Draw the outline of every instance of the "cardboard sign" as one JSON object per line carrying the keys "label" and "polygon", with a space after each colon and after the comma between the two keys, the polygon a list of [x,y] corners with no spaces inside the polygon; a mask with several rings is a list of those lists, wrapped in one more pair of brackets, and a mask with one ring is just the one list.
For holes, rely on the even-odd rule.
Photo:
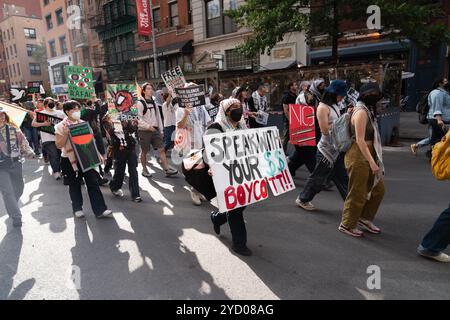
{"label": "cardboard sign", "polygon": [[185,87],[186,81],[180,66],[178,66],[173,69],[161,74],[161,76],[169,91],[172,95],[173,97],[177,97],[176,96],[175,88]]}
{"label": "cardboard sign", "polygon": [[21,108],[18,106],[12,105],[5,102],[0,101],[0,111],[6,112],[11,120],[16,126],[20,128],[26,116],[28,111],[25,109]]}
{"label": "cardboard sign", "polygon": [[93,94],[95,93],[94,86],[93,73],[93,69],[89,67],[77,66],[65,66],[65,71],[67,76],[68,94],[70,99],[91,99]]}
{"label": "cardboard sign", "polygon": [[116,112],[113,110],[109,110],[111,114],[117,114],[117,116],[112,116],[115,118],[119,118],[122,120],[136,120],[138,117],[138,111],[136,105],[137,100],[138,102],[138,95],[137,88],[136,84],[108,84],[107,87],[107,102],[114,104],[116,108]]}
{"label": "cardboard sign", "polygon": [[46,122],[50,122],[51,126],[38,127],[37,130],[54,135],[55,135],[55,130],[54,126],[63,120],[63,119],[50,115],[39,112],[36,112],[36,122],[41,123]]}
{"label": "cardboard sign", "polygon": [[[28,89],[28,94],[36,94],[36,93],[40,94],[41,92],[42,81],[29,81],[27,85]],[[45,90],[44,93],[45,95]]]}
{"label": "cardboard sign", "polygon": [[219,106],[215,106],[211,104],[212,105],[207,106],[207,108],[206,109],[212,121],[214,122],[216,118],[219,111]]}
{"label": "cardboard sign", "polygon": [[269,197],[268,189],[276,196],[295,189],[293,180],[289,172],[278,129],[274,127],[264,128],[244,130],[206,135],[203,138],[205,145],[205,157],[213,173],[213,180],[217,195],[220,212],[225,212],[265,200]]}
{"label": "cardboard sign", "polygon": [[261,110],[260,109],[257,113],[255,121],[259,124],[263,125],[267,125],[268,121],[269,115],[268,113]]}
{"label": "cardboard sign", "polygon": [[289,107],[290,141],[291,144],[301,146],[316,146],[315,121],[315,112],[313,107],[304,105],[296,104],[290,104]]}
{"label": "cardboard sign", "polygon": [[69,126],[69,138],[76,155],[78,161],[81,167],[83,173],[93,169],[97,168],[101,163],[94,136],[93,132],[87,121],[79,124]]}
{"label": "cardboard sign", "polygon": [[204,87],[203,85],[199,85],[197,86],[193,86],[186,88],[176,88],[175,91],[177,95],[177,96],[180,100],[180,107],[184,108],[186,105],[190,105],[193,107],[205,106],[205,94]]}
{"label": "cardboard sign", "polygon": [[10,102],[15,103],[23,102],[27,101],[28,97],[27,90],[26,88],[10,88]]}

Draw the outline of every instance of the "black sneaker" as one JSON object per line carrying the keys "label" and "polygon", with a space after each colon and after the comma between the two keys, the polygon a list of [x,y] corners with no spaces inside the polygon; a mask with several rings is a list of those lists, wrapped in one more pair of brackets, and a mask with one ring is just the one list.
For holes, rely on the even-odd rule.
{"label": "black sneaker", "polygon": [[134,197],[132,201],[136,203],[141,203],[143,201],[141,197],[136,197],[135,199]]}
{"label": "black sneaker", "polygon": [[216,212],[213,211],[211,214],[211,222],[212,220],[214,230],[217,235],[220,235],[220,225],[216,223],[215,224],[214,215]]}
{"label": "black sneaker", "polygon": [[102,186],[103,186],[109,183],[109,180],[106,178],[100,178],[99,181],[99,185]]}
{"label": "black sneaker", "polygon": [[238,247],[232,246],[232,250],[238,254],[245,256],[250,256],[252,255],[252,251],[246,246],[242,247]]}

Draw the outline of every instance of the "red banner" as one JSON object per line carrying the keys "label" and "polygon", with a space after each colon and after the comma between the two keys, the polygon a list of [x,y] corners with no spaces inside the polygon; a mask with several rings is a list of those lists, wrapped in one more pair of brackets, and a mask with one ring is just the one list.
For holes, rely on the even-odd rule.
{"label": "red banner", "polygon": [[153,1],[151,0],[136,0],[137,13],[138,23],[138,34],[144,36],[150,36],[152,32],[151,16],[150,9],[149,1]]}
{"label": "red banner", "polygon": [[315,125],[315,111],[313,107],[310,106],[293,104],[289,105],[290,139],[290,143],[294,145],[303,146],[316,146]]}

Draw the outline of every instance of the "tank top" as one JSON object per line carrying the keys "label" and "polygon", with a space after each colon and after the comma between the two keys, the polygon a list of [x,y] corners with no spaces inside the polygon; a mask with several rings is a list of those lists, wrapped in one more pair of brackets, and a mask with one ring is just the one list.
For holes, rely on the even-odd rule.
{"label": "tank top", "polygon": [[[372,125],[371,119],[372,115],[368,114],[367,111],[363,110],[367,113],[368,117],[366,124],[365,135],[365,141],[374,141],[374,136],[375,134],[374,129]],[[353,138],[356,138],[356,134],[355,127],[353,123],[351,123],[351,134]]]}

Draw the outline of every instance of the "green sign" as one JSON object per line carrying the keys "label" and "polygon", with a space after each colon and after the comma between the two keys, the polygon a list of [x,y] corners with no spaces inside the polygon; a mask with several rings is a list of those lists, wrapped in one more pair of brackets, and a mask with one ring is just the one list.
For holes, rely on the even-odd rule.
{"label": "green sign", "polygon": [[83,173],[93,169],[97,168],[101,163],[95,141],[94,135],[92,130],[87,122],[83,122],[78,124],[69,126],[69,135],[71,143],[76,155],[78,161],[81,167]]}
{"label": "green sign", "polygon": [[91,67],[75,66],[66,66],[65,71],[67,76],[68,94],[70,99],[91,99],[94,92],[93,70]]}

